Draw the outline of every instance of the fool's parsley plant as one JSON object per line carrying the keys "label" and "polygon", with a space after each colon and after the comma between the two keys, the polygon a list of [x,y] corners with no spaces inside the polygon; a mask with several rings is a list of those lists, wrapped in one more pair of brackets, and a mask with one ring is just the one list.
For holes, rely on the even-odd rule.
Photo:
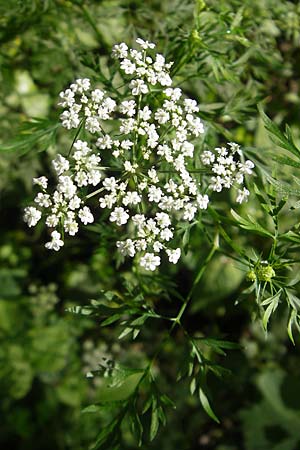
{"label": "fool's parsley plant", "polygon": [[89,136],[88,141],[76,139],[72,147],[72,152],[69,156],[58,154],[52,162],[57,180],[55,188],[48,189],[48,179],[44,176],[32,180],[40,189],[34,200],[35,206],[25,207],[24,219],[31,228],[43,217],[50,230],[51,240],[46,243],[46,248],[57,251],[64,245],[64,234],[73,236],[79,231],[79,224],[87,225],[94,222],[94,214],[86,204],[91,196],[99,195],[99,220],[106,220],[119,230],[120,239],[116,241],[117,251],[124,257],[138,257],[139,264],[146,270],[153,271],[160,265],[163,253],[173,265],[179,260],[181,254],[178,230],[185,223],[201,220],[200,213],[207,208],[212,196],[224,190],[233,188],[237,190],[236,201],[240,203],[246,201],[249,193],[244,184],[246,175],[251,175],[254,164],[245,158],[239,146],[231,142],[221,148],[203,149],[203,137],[206,127],[199,116],[199,107],[194,99],[187,98],[179,87],[174,87],[170,74],[172,63],[167,63],[163,55],[153,53],[155,44],[137,38],[138,49],[131,49],[124,43],[114,46],[112,53],[124,83],[119,88],[112,85],[110,93],[92,85],[88,78],[78,79],[59,95],[59,104],[63,109],[61,116],[62,126],[68,130],[77,129],[79,138],[81,130],[85,129]]}

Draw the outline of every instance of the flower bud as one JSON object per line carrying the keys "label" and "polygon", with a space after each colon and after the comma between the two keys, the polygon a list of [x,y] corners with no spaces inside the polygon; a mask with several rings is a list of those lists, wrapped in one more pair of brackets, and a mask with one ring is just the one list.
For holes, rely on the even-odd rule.
{"label": "flower bud", "polygon": [[258,270],[257,271],[257,276],[260,281],[263,281],[270,282],[273,277],[275,277],[275,272],[272,266],[271,265],[267,265],[265,266],[259,266]]}

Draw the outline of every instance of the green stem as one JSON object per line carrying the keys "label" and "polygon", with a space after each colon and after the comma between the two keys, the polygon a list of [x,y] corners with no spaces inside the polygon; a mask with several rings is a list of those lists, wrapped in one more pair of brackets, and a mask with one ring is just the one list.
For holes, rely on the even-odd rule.
{"label": "green stem", "polygon": [[278,232],[278,216],[276,216],[275,218],[274,216],[274,221],[275,229],[273,241],[272,246],[270,251],[269,260],[271,263],[275,255],[277,246]]}
{"label": "green stem", "polygon": [[172,319],[173,323],[167,335],[163,339],[151,360],[146,370],[146,374],[150,371],[152,366],[165,343],[168,341],[173,331],[177,325],[181,325],[180,321],[192,297],[194,292],[204,273],[208,264],[211,260],[215,253],[219,247],[219,235],[220,234],[216,233],[211,250],[207,256],[204,261],[202,261],[198,270],[197,274],[195,278],[192,286],[177,315],[176,317]]}
{"label": "green stem", "polygon": [[81,4],[79,6],[82,11],[84,16],[89,24],[90,24],[96,35],[98,39],[105,48],[106,49],[108,49],[108,47],[105,39],[103,34],[101,33],[96,24],[93,17],[90,12],[88,8],[85,5]]}
{"label": "green stem", "polygon": [[88,199],[102,192],[105,188],[103,187],[101,188],[100,188],[97,190],[87,195],[85,198]]}
{"label": "green stem", "polygon": [[201,264],[194,281],[192,286],[177,316],[174,320],[174,324],[172,326],[170,331],[172,331],[176,324],[176,323],[180,324],[180,320],[189,303],[191,299],[195,289],[200,281],[205,271],[208,264],[219,247],[219,235],[220,234],[216,233],[211,250],[205,259]]}
{"label": "green stem", "polygon": [[67,157],[69,157],[73,148],[74,144],[78,137],[83,127],[84,123],[84,119],[82,119],[77,130],[71,145],[67,155]]}

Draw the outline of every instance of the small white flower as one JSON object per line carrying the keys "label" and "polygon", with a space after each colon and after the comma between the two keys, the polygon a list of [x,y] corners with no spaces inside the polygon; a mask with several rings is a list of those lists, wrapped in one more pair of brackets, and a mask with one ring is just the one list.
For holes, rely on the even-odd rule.
{"label": "small white flower", "polygon": [[125,206],[130,205],[135,205],[141,202],[141,198],[139,194],[135,191],[128,191],[123,199],[122,202]]}
{"label": "small white flower", "polygon": [[169,112],[162,109],[158,109],[155,114],[154,116],[156,120],[157,120],[159,124],[164,124],[170,120],[170,116]]}
{"label": "small white flower", "polygon": [[151,113],[151,109],[147,106],[144,107],[144,108],[139,111],[139,116],[140,120],[145,121],[149,121],[151,117],[152,111]]}
{"label": "small white flower", "polygon": [[160,242],[159,241],[155,241],[153,244],[153,248],[154,252],[159,253],[163,247],[163,244]]}
{"label": "small white flower", "polygon": [[242,203],[248,200],[248,196],[250,195],[250,192],[245,188],[244,187],[241,191],[239,188],[238,193],[238,195],[236,199],[236,202],[241,204]]}
{"label": "small white flower", "polygon": [[113,141],[109,135],[105,135],[104,137],[100,137],[96,142],[96,146],[100,148],[101,149],[111,149],[113,145]]}
{"label": "small white flower", "polygon": [[215,160],[215,155],[211,152],[209,150],[206,150],[202,153],[201,158],[201,162],[202,160],[203,164],[208,165],[213,164],[213,163]]}
{"label": "small white flower", "polygon": [[219,176],[215,177],[212,177],[211,180],[210,188],[214,191],[219,192],[221,192],[223,188],[223,181],[221,177]]}
{"label": "small white flower", "polygon": [[76,92],[77,92],[81,93],[85,91],[89,90],[90,86],[90,80],[87,78],[83,78],[85,79],[77,79],[75,83],[76,87],[77,85]]}
{"label": "small white flower", "polygon": [[131,148],[134,144],[133,142],[127,139],[126,139],[121,142],[120,147],[125,150],[130,150]]}
{"label": "small white flower", "polygon": [[134,49],[130,49],[130,56],[135,60],[137,64],[142,65],[144,65],[143,58],[143,53]]}
{"label": "small white flower", "polygon": [[144,239],[140,239],[136,241],[135,240],[135,245],[136,249],[138,252],[145,251],[147,247],[147,241]]}
{"label": "small white flower", "polygon": [[74,142],[73,146],[75,149],[80,151],[85,155],[92,150],[88,147],[88,143],[85,141],[80,140],[76,140],[76,142]]}
{"label": "small white flower", "polygon": [[172,82],[172,80],[168,73],[161,71],[159,73],[158,71],[157,79],[159,83],[163,86],[171,86]]}
{"label": "small white flower", "polygon": [[194,145],[192,143],[185,141],[182,143],[181,150],[183,155],[191,158],[193,157],[194,149]]}
{"label": "small white flower", "polygon": [[155,44],[148,41],[146,40],[145,42],[143,39],[139,38],[137,38],[136,41],[137,44],[141,46],[141,48],[145,50],[149,49],[153,49],[155,48]]}
{"label": "small white flower", "polygon": [[152,168],[148,170],[148,175],[152,182],[154,183],[158,183],[159,181],[159,179],[157,175],[157,171],[153,168]]}
{"label": "small white flower", "polygon": [[194,217],[197,210],[197,208],[191,204],[189,203],[185,205],[183,219],[186,220],[190,221],[193,220]]}
{"label": "small white flower", "polygon": [[160,200],[162,196],[162,192],[161,188],[157,187],[153,185],[152,184],[149,188],[148,194],[148,198],[150,202],[153,202],[158,203]]}
{"label": "small white flower", "polygon": [[51,214],[51,215],[47,217],[45,222],[47,227],[53,228],[57,226],[59,222],[59,217],[57,215],[53,214]]}
{"label": "small white flower", "polygon": [[83,208],[79,210],[78,215],[78,216],[83,224],[87,225],[89,223],[93,223],[94,221],[94,217],[90,210],[91,209],[86,206],[83,207]]}
{"label": "small white flower", "polygon": [[205,194],[205,195],[198,194],[197,197],[197,202],[200,209],[207,209],[209,201],[209,197]]}
{"label": "small white flower", "polygon": [[141,79],[131,80],[129,87],[132,89],[132,95],[136,96],[137,95],[144,94],[148,93],[148,88],[144,81]]}
{"label": "small white flower", "polygon": [[41,218],[42,214],[37,208],[28,206],[24,210],[24,220],[30,228],[34,226],[38,223]]}
{"label": "small white flower", "polygon": [[98,185],[102,177],[102,175],[100,171],[98,170],[91,170],[88,174],[88,184],[90,184],[94,186]]}
{"label": "small white flower", "polygon": [[78,223],[72,218],[67,218],[64,222],[64,229],[70,236],[74,236],[78,231],[79,227],[78,228]]}
{"label": "small white flower", "polygon": [[114,192],[108,195],[105,195],[104,198],[102,196],[99,200],[101,209],[102,208],[106,208],[111,209],[116,202],[117,200],[117,198]]}
{"label": "small white flower", "polygon": [[181,255],[181,250],[182,249],[178,248],[174,250],[168,249],[167,248],[166,252],[169,258],[169,262],[176,264],[178,261]]}
{"label": "small white flower", "polygon": [[110,113],[114,111],[116,107],[116,101],[109,97],[108,97],[103,101],[102,106]]}
{"label": "small white flower", "polygon": [[61,239],[61,235],[59,232],[55,231],[54,230],[51,234],[52,241],[46,243],[45,246],[48,249],[58,251],[64,244],[64,243]]}
{"label": "small white flower", "polygon": [[222,147],[218,148],[218,146],[215,150],[217,151],[220,156],[224,157],[228,155],[228,151],[226,147]]}
{"label": "small white flower", "polygon": [[112,52],[112,56],[118,59],[122,59],[127,57],[128,51],[128,47],[125,43],[121,43],[114,46]]}
{"label": "small white flower", "polygon": [[74,92],[70,89],[65,90],[67,91],[63,91],[59,93],[59,96],[61,100],[58,104],[59,105],[63,107],[63,108],[68,106],[71,107],[75,102],[74,96]]}
{"label": "small white flower", "polygon": [[125,161],[124,163],[124,167],[125,171],[131,173],[135,173],[138,166],[137,164],[133,164],[129,161]]}
{"label": "small white flower", "polygon": [[42,187],[43,189],[47,189],[48,181],[48,179],[44,176],[42,176],[38,178],[33,178],[33,184],[35,184]]}
{"label": "small white flower", "polygon": [[53,159],[52,164],[58,176],[69,170],[70,165],[68,160],[61,155],[59,153],[54,160]]}
{"label": "small white flower", "polygon": [[214,164],[212,168],[212,172],[216,173],[218,175],[222,176],[226,176],[227,172],[227,170],[226,166],[225,166],[221,164]]}
{"label": "small white flower", "polygon": [[59,180],[59,182],[57,186],[57,189],[59,193],[63,193],[64,195],[67,199],[71,199],[75,194],[77,190],[77,188],[75,184],[73,182],[70,176],[60,176],[58,180]]}
{"label": "small white flower", "polygon": [[121,119],[120,133],[124,134],[128,134],[135,130],[136,125],[136,121],[134,119],[130,118],[131,119]]}
{"label": "small white flower", "polygon": [[161,72],[165,66],[165,60],[164,56],[160,54],[156,54],[155,61],[153,65],[154,69],[158,72]]}
{"label": "small white flower", "polygon": [[241,173],[246,174],[252,174],[252,170],[255,166],[253,162],[249,160],[247,160],[244,164],[242,163],[239,164],[239,169]]}
{"label": "small white flower", "polygon": [[107,190],[114,191],[117,187],[117,182],[115,178],[116,177],[108,177],[103,180],[103,185]]}
{"label": "small white flower", "polygon": [[100,103],[102,100],[104,96],[104,92],[103,91],[99,89],[96,89],[92,91],[91,94],[92,101],[97,102],[95,103]]}
{"label": "small white flower", "polygon": [[243,173],[239,172],[238,172],[235,177],[235,181],[239,184],[242,184],[244,181],[244,177]]}
{"label": "small white flower", "polygon": [[38,206],[46,208],[50,207],[52,203],[50,199],[50,195],[42,193],[38,193],[34,200],[38,205]]}
{"label": "small white flower", "polygon": [[79,187],[86,186],[88,185],[88,177],[86,173],[82,170],[81,170],[77,172],[75,176],[75,181]]}
{"label": "small white flower", "polygon": [[186,119],[188,123],[190,131],[197,137],[201,134],[205,133],[204,132],[204,126],[200,118],[199,117],[195,117],[191,114],[187,114],[186,117]]}
{"label": "small white flower", "polygon": [[140,227],[144,224],[146,219],[144,215],[142,214],[137,214],[133,216],[132,215],[132,220],[135,225],[139,227]]}
{"label": "small white flower", "polygon": [[145,270],[150,271],[154,271],[160,264],[160,257],[152,253],[147,253],[141,258],[140,263],[141,267],[144,267]]}
{"label": "small white flower", "polygon": [[125,59],[121,62],[120,67],[126,74],[133,74],[136,70],[136,65],[129,60],[127,59]]}
{"label": "small white flower", "polygon": [[127,256],[134,257],[135,253],[135,250],[134,243],[131,239],[127,239],[124,241],[117,241],[116,244],[117,247],[120,252],[123,256]]}
{"label": "small white flower", "polygon": [[146,76],[148,83],[149,83],[154,86],[155,85],[157,84],[157,76],[154,70],[150,69],[148,69],[145,75],[146,75]]}
{"label": "small white flower", "polygon": [[[94,134],[101,131],[101,128],[100,123],[97,117],[88,117],[85,122],[85,126],[88,131],[92,134]],[[101,110],[102,114],[102,116],[101,118],[104,120],[109,117],[106,111]],[[100,117],[99,111],[98,112],[98,113]]]}
{"label": "small white flower", "polygon": [[162,212],[158,212],[155,217],[158,224],[161,228],[164,228],[170,226],[171,224],[170,216],[166,213]]}
{"label": "small white flower", "polygon": [[231,142],[228,143],[228,144],[233,154],[238,153],[240,156],[242,153],[240,147],[237,143]]}
{"label": "small white flower", "polygon": [[151,218],[149,219],[148,219],[146,223],[146,227],[145,230],[147,234],[151,234],[158,235],[160,231],[160,230],[156,225],[156,221]]}
{"label": "small white flower", "polygon": [[123,207],[117,207],[111,212],[110,217],[109,221],[114,222],[119,226],[126,224],[128,220],[129,216],[127,212],[125,211]]}
{"label": "small white flower", "polygon": [[136,114],[135,113],[136,104],[134,100],[131,100],[127,101],[123,101],[120,106],[119,108],[121,113],[130,116],[128,117],[132,117]]}
{"label": "small white flower", "polygon": [[60,116],[60,118],[62,122],[62,126],[68,129],[75,128],[76,128],[79,126],[80,122],[80,120],[77,112],[72,108],[68,111],[64,111]]}
{"label": "small white flower", "polygon": [[167,242],[171,240],[173,236],[173,232],[168,228],[164,228],[160,233],[160,236],[163,241],[167,241]]}
{"label": "small white flower", "polygon": [[184,105],[186,112],[190,113],[199,112],[199,108],[196,101],[192,99],[184,99]]}
{"label": "small white flower", "polygon": [[180,88],[168,88],[164,90],[164,94],[165,93],[167,97],[171,98],[171,100],[175,102],[179,100],[182,94],[182,92]]}

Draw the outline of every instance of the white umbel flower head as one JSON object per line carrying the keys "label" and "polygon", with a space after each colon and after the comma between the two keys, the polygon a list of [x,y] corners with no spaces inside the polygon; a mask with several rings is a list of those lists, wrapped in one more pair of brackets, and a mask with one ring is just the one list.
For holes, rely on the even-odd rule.
{"label": "white umbel flower head", "polygon": [[86,135],[92,135],[92,139],[75,141],[68,156],[58,154],[52,163],[58,182],[51,194],[46,177],[35,178],[33,183],[41,188],[34,199],[39,208],[30,207],[25,211],[24,218],[30,226],[34,226],[43,214],[47,226],[54,229],[51,240],[46,246],[57,251],[63,244],[59,231],[63,230],[73,237],[79,230],[79,226],[94,222],[93,214],[87,205],[89,198],[98,194],[99,200],[98,208],[107,210],[101,217],[108,217],[109,222],[121,228],[116,246],[121,256],[138,257],[141,266],[146,270],[154,271],[160,264],[161,253],[165,253],[172,264],[176,264],[180,256],[180,248],[175,248],[179,230],[188,222],[193,222],[201,209],[204,215],[211,199],[226,189],[239,189],[236,200],[239,204],[247,199],[249,192],[244,186],[245,179],[252,174],[254,164],[244,156],[238,144],[232,143],[212,149],[201,151],[202,139],[198,138],[205,133],[205,127],[200,116],[200,109],[195,99],[187,98],[181,89],[171,87],[173,82],[170,73],[171,63],[162,55],[153,51],[155,44],[138,37],[136,42],[139,49],[129,48],[124,42],[113,47],[113,56],[117,61],[122,78],[127,82],[127,88],[121,90],[118,96],[115,88],[111,93],[98,86],[93,88],[88,78],[79,78],[60,94],[59,104],[63,109],[61,116],[62,125],[68,129],[83,127]]}

